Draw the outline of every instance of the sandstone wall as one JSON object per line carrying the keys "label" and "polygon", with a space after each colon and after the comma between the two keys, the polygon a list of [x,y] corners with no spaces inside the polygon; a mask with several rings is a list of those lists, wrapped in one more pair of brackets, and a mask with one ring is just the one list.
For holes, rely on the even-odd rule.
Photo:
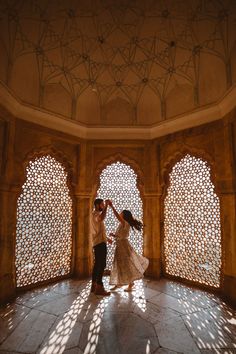
{"label": "sandstone wall", "polygon": [[168,181],[168,174],[175,162],[188,152],[206,159],[212,168],[212,179],[215,185],[217,193],[220,199],[221,213],[223,259],[221,292],[232,301],[236,301],[236,207],[236,176],[236,115],[234,111],[222,120],[209,124],[150,141],[107,141],[95,140],[86,141],[16,119],[2,109],[0,113],[0,209],[1,213],[0,234],[0,302],[5,302],[16,295],[14,259],[15,255],[16,211],[17,199],[21,192],[22,185],[25,179],[25,168],[28,161],[36,156],[48,153],[59,159],[65,166],[68,172],[68,183],[73,199],[73,255],[71,275],[82,278],[91,275],[92,255],[89,234],[89,213],[99,182],[99,174],[107,164],[118,160],[127,163],[134,169],[138,176],[138,185],[143,200],[145,229],[144,236],[144,254],[151,261],[146,275],[158,278],[164,273],[161,248],[163,236],[163,202]]}

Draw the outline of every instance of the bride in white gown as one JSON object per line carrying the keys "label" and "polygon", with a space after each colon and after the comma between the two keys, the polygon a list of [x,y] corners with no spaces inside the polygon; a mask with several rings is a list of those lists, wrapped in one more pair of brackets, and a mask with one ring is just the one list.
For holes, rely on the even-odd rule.
{"label": "bride in white gown", "polygon": [[134,228],[139,231],[142,229],[143,225],[141,222],[133,218],[132,213],[128,210],[124,210],[119,214],[115,209],[110,200],[110,205],[115,215],[120,222],[116,231],[115,234],[112,233],[109,235],[115,237],[116,241],[116,246],[113,263],[110,276],[110,285],[116,285],[110,290],[114,290],[119,287],[125,285],[129,285],[125,291],[132,291],[133,283],[136,280],[143,278],[143,275],[148,266],[149,262],[148,259],[140,255],[135,251],[131,245],[128,240],[129,235],[130,227]]}

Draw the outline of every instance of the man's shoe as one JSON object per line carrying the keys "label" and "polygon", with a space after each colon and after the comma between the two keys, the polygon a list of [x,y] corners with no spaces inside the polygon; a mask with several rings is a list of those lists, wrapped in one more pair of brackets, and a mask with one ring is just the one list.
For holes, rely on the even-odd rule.
{"label": "man's shoe", "polygon": [[104,285],[97,284],[96,286],[95,295],[108,296],[110,296],[111,293],[106,291],[103,286]]}
{"label": "man's shoe", "polygon": [[92,282],[91,288],[90,292],[93,293],[95,292],[96,286],[97,285],[96,282]]}

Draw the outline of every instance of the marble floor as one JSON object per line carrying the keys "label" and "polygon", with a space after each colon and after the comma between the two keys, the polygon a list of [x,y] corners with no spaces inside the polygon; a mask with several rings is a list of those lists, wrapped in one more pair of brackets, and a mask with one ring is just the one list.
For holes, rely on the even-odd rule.
{"label": "marble floor", "polygon": [[[90,280],[82,281],[70,279],[21,294],[14,302],[0,309],[0,353],[37,353],[44,354],[51,353],[82,354],[80,353],[93,354],[97,353],[106,354],[153,354],[198,353],[206,354],[215,353],[236,353],[236,311],[226,304],[215,295],[199,290],[193,289],[182,284],[164,279],[157,281],[145,279],[137,282],[132,293],[128,293],[122,288],[112,293],[110,297],[104,298],[90,293]],[[105,276],[105,284],[108,289],[109,278]]]}

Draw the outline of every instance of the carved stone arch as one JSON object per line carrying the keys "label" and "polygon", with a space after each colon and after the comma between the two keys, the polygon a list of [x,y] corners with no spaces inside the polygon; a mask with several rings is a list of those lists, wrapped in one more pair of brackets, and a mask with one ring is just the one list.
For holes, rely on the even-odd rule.
{"label": "carved stone arch", "polygon": [[36,149],[34,149],[27,153],[22,163],[22,170],[20,176],[21,176],[20,185],[22,187],[27,178],[26,169],[30,161],[32,161],[36,159],[44,156],[49,155],[62,164],[62,165],[65,169],[67,173],[67,185],[69,189],[71,197],[72,197],[72,187],[74,186],[73,179],[74,172],[73,167],[71,162],[65,154],[61,151],[56,149],[51,145],[47,145]]}
{"label": "carved stone arch", "polygon": [[143,196],[144,186],[144,174],[138,163],[134,160],[125,155],[120,153],[116,153],[105,158],[97,164],[95,171],[94,180],[93,196],[95,196],[97,189],[98,191],[100,181],[99,180],[100,175],[103,170],[110,164],[118,162],[118,161],[130,166],[133,169],[137,176],[137,188],[139,189],[141,197]]}
{"label": "carved stone arch", "polygon": [[[122,210],[124,207],[124,202],[126,204],[125,208],[130,209],[133,214],[139,219],[143,218],[143,200],[142,196],[143,186],[143,173],[137,162],[120,153],[116,153],[102,159],[97,165],[95,171],[93,183],[93,200],[101,191],[102,187],[106,186],[106,181],[103,185],[103,180],[99,180],[102,173],[107,171],[113,164],[121,163],[122,165],[117,166],[120,173],[124,172],[131,176],[132,176],[132,187],[135,187],[135,192],[121,189],[121,193],[117,195],[116,190],[116,186],[114,186],[114,190],[107,192],[109,191],[105,187],[101,195],[102,199],[111,198],[113,202],[116,206],[117,210]],[[129,235],[129,240],[132,246],[138,254],[142,254],[144,245],[143,236],[143,232],[137,233],[131,229]],[[106,230],[108,234],[115,231],[115,227],[119,226],[117,221],[111,210],[108,210],[109,217],[105,220]],[[107,252],[107,263],[106,261],[107,270],[110,271],[114,255],[115,245],[108,245]],[[116,175],[111,168],[111,179],[106,177],[104,178],[108,183],[110,180],[118,182],[118,189],[120,186],[120,182],[126,184],[126,180],[122,175],[120,180]],[[133,198],[133,202],[131,204],[129,200]]]}
{"label": "carved stone arch", "polygon": [[[176,163],[181,161],[186,155],[192,156],[206,162],[210,168],[210,179],[214,188],[214,190],[219,199],[220,211],[221,216],[221,200],[219,195],[220,193],[218,189],[216,171],[215,161],[213,157],[209,153],[202,149],[195,148],[186,144],[184,144],[180,149],[173,154],[169,156],[165,163],[160,172],[161,180],[162,197],[161,208],[161,253],[162,267],[162,271],[165,276],[169,275],[165,272],[166,264],[164,256],[164,202],[167,195],[167,191],[170,183],[170,174]],[[221,252],[222,250],[221,260],[222,264],[221,265],[220,284],[222,284],[223,278],[224,251],[224,246],[222,230],[221,231]],[[209,289],[209,286],[199,283],[195,282],[196,285],[197,283],[200,287]],[[192,282],[188,280],[181,278],[177,278],[175,279],[186,282],[191,284]]]}
{"label": "carved stone arch", "polygon": [[[56,274],[47,278],[42,278],[34,282],[31,282],[25,285],[20,283],[18,286],[25,288],[31,288],[39,284],[46,284],[57,279],[62,279],[71,275],[73,270],[74,234],[73,218],[75,213],[73,199],[71,182],[73,172],[72,165],[63,153],[55,149],[50,144],[31,151],[26,155],[22,163],[22,182],[17,200],[16,211],[16,230],[14,244],[15,261],[17,258],[17,240],[21,240],[22,243],[27,241],[26,238],[18,238],[18,231],[17,226],[18,220],[20,220],[19,225],[28,229],[28,225],[39,222],[40,226],[40,236],[43,240],[43,230],[42,225],[47,225],[46,228],[50,228],[45,220],[48,214],[48,210],[50,215],[50,209],[56,210],[56,214],[53,215],[53,219],[57,225],[66,225],[67,229],[62,231],[62,233],[57,229],[56,233],[59,235],[63,235],[63,240],[65,240],[66,250],[61,247],[62,241],[54,235],[53,241],[57,242],[57,249],[54,253],[61,256],[57,259],[61,259],[63,255],[67,255],[66,273]],[[32,217],[35,215],[36,210],[34,198],[32,202],[33,207],[26,208],[24,213],[29,216],[27,220],[23,222],[18,213],[18,211],[24,209],[25,205],[25,201],[24,197],[27,192],[24,191],[23,186],[27,182],[27,167],[32,168],[29,164],[31,162],[35,163],[37,159],[43,158],[44,157],[49,157],[54,160],[56,166],[66,179],[63,178],[62,183],[65,188],[64,201],[61,199],[60,194],[62,189],[56,186],[52,195],[58,197],[51,202],[47,200],[43,203],[39,197],[40,203],[43,207],[40,213],[44,213],[42,218],[39,216],[37,220]],[[34,189],[28,188],[28,192],[31,199],[32,195],[32,189],[35,196],[35,191],[38,187]],[[37,228],[33,229],[31,236],[38,233]],[[28,244],[29,249],[35,249],[29,242]],[[21,203],[20,199],[23,194],[23,203]],[[62,263],[60,263],[60,267],[64,267],[62,259]],[[47,195],[48,193],[48,188],[44,190]],[[38,175],[40,179],[41,173],[40,169]],[[64,214],[65,218],[63,223],[63,218],[62,211]],[[45,209],[45,205],[49,206],[49,209]],[[33,259],[37,259],[35,252]],[[52,167],[52,175],[54,174],[54,170]],[[15,281],[17,281],[16,275],[15,271]],[[44,238],[45,240],[45,228],[44,230]],[[34,180],[33,182],[33,188],[35,185]],[[50,236],[50,232],[46,231]],[[68,204],[65,204],[65,199]],[[48,186],[51,188],[50,183]],[[50,269],[49,263],[47,264]]]}
{"label": "carved stone arch", "polygon": [[178,162],[188,154],[197,158],[199,158],[207,162],[210,168],[210,172],[211,182],[213,183],[216,193],[218,194],[216,179],[216,174],[215,161],[211,155],[207,152],[205,150],[196,148],[186,145],[184,145],[184,146],[173,154],[169,156],[161,170],[161,185],[162,193],[163,197],[165,197],[169,184],[169,176],[173,168],[177,162]]}

